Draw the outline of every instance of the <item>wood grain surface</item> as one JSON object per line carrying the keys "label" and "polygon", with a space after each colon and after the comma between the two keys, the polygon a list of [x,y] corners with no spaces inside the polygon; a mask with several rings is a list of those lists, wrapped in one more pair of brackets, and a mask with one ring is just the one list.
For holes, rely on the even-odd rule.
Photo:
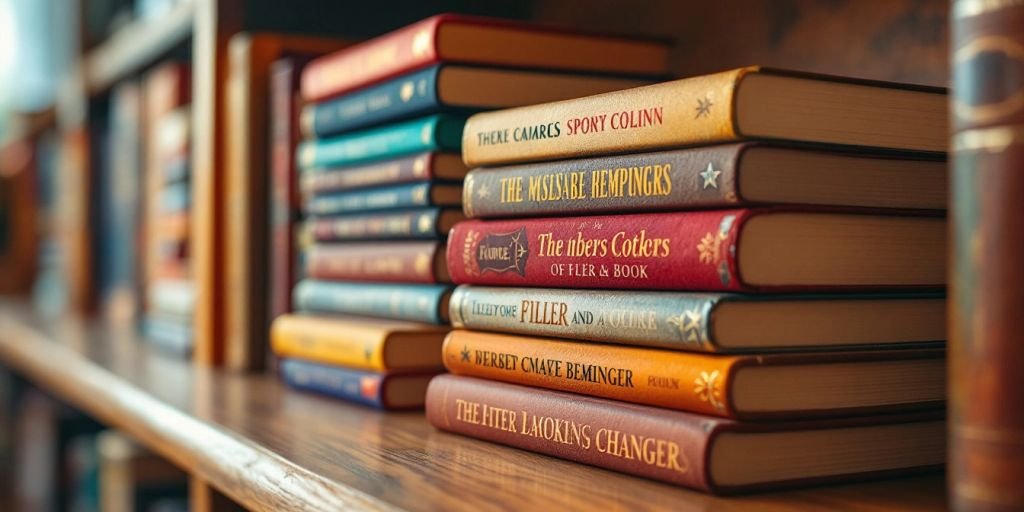
{"label": "wood grain surface", "polygon": [[436,431],[427,424],[421,413],[385,413],[289,390],[270,375],[232,373],[161,355],[126,330],[111,329],[73,319],[43,321],[18,302],[0,302],[0,362],[71,404],[124,431],[241,504],[254,510],[618,510],[667,509],[689,511],[720,510],[796,511],[807,510],[885,511],[890,510],[944,510],[946,492],[940,475],[725,498],[724,499]]}

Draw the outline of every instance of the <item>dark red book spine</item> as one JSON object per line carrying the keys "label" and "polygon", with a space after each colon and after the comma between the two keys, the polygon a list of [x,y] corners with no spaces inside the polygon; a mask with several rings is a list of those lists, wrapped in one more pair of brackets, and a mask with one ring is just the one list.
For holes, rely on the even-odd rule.
{"label": "dark red book spine", "polygon": [[444,246],[437,242],[373,242],[375,243],[325,244],[314,245],[307,256],[307,275],[313,279],[355,281],[418,283],[429,284],[447,282],[448,277],[444,264]]}
{"label": "dark red book spine", "polygon": [[297,218],[300,202],[297,183],[294,153],[299,139],[299,132],[297,123],[298,107],[297,89],[299,60],[292,58],[284,58],[272,63],[270,90],[271,173],[270,202],[270,250],[269,318],[272,319],[291,310],[291,292],[295,281],[294,240],[293,226]]}
{"label": "dark red book spine", "polygon": [[750,213],[747,209],[673,213],[461,222],[454,227],[449,235],[447,256],[449,273],[456,284],[614,289],[641,289],[740,290],[744,287],[738,276],[734,254],[740,227]]}
{"label": "dark red book spine", "polygon": [[1024,3],[1011,1],[956,1],[952,3],[952,83],[951,110],[953,115],[952,222],[953,226],[949,333],[950,379],[950,450],[949,471],[951,504],[955,510],[1024,511],[1024,370],[1024,344],[1021,339],[1024,319],[1024,205],[1021,194],[1024,189]]}
{"label": "dark red book spine", "polygon": [[[729,422],[708,417],[569,394],[452,375],[441,375],[433,379],[428,387],[425,406],[427,420],[436,428],[535,452],[705,491],[712,491],[705,468],[707,446],[718,425]],[[638,453],[626,458],[623,450],[630,450],[630,440],[648,440],[645,445],[653,451],[648,456]]]}
{"label": "dark red book spine", "polygon": [[436,28],[444,21],[445,16],[435,16],[341,51],[314,60],[302,71],[301,90],[303,98],[309,101],[318,101],[396,76],[404,72],[424,66],[437,60]]}

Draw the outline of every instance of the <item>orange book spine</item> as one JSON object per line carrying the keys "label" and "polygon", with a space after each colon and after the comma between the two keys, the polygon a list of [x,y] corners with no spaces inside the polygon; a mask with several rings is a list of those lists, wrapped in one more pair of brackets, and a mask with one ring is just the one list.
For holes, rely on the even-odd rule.
{"label": "orange book spine", "polygon": [[443,358],[446,368],[452,373],[649,405],[724,417],[735,417],[735,412],[729,400],[728,387],[737,358],[585,343],[460,330],[454,330],[446,337],[443,347]]}
{"label": "orange book spine", "polygon": [[464,162],[471,167],[505,163],[571,158],[612,153],[630,153],[684,145],[713,143],[737,140],[738,136],[734,123],[734,97],[737,85],[746,73],[756,72],[758,68],[743,68],[735,70],[570,100],[484,113],[471,116],[464,127],[462,147]]}

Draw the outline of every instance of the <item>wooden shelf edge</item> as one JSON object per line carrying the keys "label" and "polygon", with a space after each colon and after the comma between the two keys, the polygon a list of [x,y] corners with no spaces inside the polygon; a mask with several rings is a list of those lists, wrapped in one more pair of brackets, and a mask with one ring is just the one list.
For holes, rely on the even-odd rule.
{"label": "wooden shelf edge", "polygon": [[186,0],[175,5],[170,12],[158,20],[135,21],[120,29],[108,39],[84,56],[83,69],[86,89],[90,95],[95,95],[108,89],[121,79],[142,69],[183,41],[193,33],[196,7],[196,0]]}
{"label": "wooden shelf edge", "polygon": [[356,490],[319,476],[242,437],[189,415],[134,387],[61,343],[54,342],[6,310],[0,313],[0,361],[63,400],[95,417],[102,422],[122,430],[157,453],[206,481],[240,504],[252,510],[278,511],[285,510],[398,510],[392,506]]}

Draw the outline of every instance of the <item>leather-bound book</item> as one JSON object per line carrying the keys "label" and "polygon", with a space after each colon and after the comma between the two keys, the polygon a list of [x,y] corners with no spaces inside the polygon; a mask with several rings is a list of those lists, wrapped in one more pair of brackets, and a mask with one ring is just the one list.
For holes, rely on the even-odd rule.
{"label": "leather-bound book", "polygon": [[1020,338],[1024,328],[1024,201],[1020,195],[1024,189],[1024,3],[1011,1],[960,1],[951,4],[953,89],[951,108],[953,114],[952,233],[950,319],[950,483],[951,503],[955,509],[975,511],[1024,511],[1024,373],[1024,344]]}

